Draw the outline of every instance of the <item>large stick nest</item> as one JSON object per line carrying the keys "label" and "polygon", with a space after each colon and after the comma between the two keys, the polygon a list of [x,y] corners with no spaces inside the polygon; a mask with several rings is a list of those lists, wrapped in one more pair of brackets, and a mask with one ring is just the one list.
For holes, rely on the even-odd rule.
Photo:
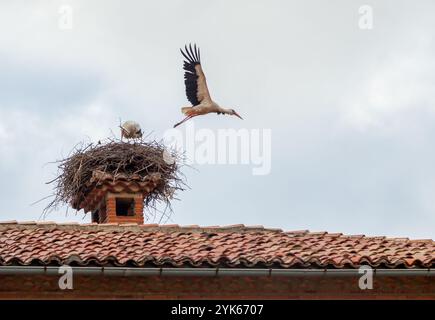
{"label": "large stick nest", "polygon": [[58,176],[47,184],[54,184],[53,193],[54,198],[44,210],[44,214],[66,204],[75,207],[80,201],[84,199],[88,191],[90,182],[94,172],[100,172],[116,177],[117,175],[146,177],[158,173],[161,178],[160,182],[154,190],[144,198],[144,208],[150,212],[156,210],[159,203],[165,204],[165,210],[161,213],[165,215],[168,208],[172,213],[171,201],[178,190],[184,190],[186,186],[184,176],[180,171],[182,157],[173,150],[167,150],[161,142],[154,141],[136,140],[132,142],[124,142],[117,140],[109,139],[105,142],[91,143],[81,143],[75,146],[68,158],[54,162],[58,165]]}

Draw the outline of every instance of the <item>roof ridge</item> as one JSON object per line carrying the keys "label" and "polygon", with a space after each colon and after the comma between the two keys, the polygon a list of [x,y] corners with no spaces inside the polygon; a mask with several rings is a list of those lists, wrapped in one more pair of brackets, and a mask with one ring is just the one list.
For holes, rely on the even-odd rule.
{"label": "roof ridge", "polygon": [[244,224],[239,224],[219,226],[180,225],[176,224],[157,224],[153,223],[149,224],[125,223],[104,223],[100,224],[96,223],[87,223],[81,224],[77,222],[65,222],[43,221],[20,221],[13,220],[9,221],[0,221],[0,230],[10,228],[11,226],[21,228],[29,228],[52,227],[64,229],[87,229],[91,230],[98,229],[118,230],[122,229],[122,231],[128,230],[131,231],[136,230],[140,231],[144,230],[155,231],[181,231],[204,232],[231,232],[252,231],[283,232],[282,229],[274,228],[265,228],[264,226],[260,225],[245,226]]}
{"label": "roof ridge", "polygon": [[127,223],[102,223],[104,224],[92,223],[64,222],[46,221],[22,221],[11,220],[7,221],[0,221],[0,231],[11,227],[26,228],[38,228],[42,227],[49,228],[55,228],[77,230],[81,230],[85,229],[92,230],[129,231],[150,231],[155,232],[159,231],[166,232],[265,232],[280,233],[295,237],[302,236],[331,237],[347,239],[375,239],[387,241],[406,242],[435,242],[433,239],[411,239],[407,237],[366,236],[362,234],[347,234],[323,231],[312,232],[308,230],[302,230],[284,231],[279,228],[268,228],[261,225],[253,225],[247,226],[243,224],[202,226],[196,225],[161,224],[151,223],[147,224]]}

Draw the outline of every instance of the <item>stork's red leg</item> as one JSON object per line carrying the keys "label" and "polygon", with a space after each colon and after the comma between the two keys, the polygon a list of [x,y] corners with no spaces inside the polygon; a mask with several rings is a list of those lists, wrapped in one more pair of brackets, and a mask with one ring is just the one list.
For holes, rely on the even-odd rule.
{"label": "stork's red leg", "polygon": [[196,114],[192,115],[190,115],[186,117],[181,121],[174,125],[174,129],[175,128],[183,123],[188,120],[198,115]]}

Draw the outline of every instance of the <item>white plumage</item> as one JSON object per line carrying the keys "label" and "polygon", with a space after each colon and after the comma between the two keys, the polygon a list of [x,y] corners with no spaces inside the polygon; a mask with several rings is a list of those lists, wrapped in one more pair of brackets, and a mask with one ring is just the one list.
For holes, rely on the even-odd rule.
{"label": "white plumage", "polygon": [[121,132],[121,141],[123,137],[129,139],[137,139],[142,137],[142,131],[140,126],[137,122],[133,121],[126,121],[120,126]]}

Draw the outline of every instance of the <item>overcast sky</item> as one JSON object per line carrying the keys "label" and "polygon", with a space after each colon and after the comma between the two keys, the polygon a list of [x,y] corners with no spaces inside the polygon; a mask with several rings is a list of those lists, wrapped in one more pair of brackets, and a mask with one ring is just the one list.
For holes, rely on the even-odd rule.
{"label": "overcast sky", "polygon": [[[245,119],[208,115],[194,120],[195,128],[272,129],[271,174],[262,176],[254,176],[250,165],[195,165],[196,170],[184,169],[191,189],[180,194],[169,223],[209,225],[247,224],[294,230],[302,229],[357,234],[435,238],[435,26],[433,1],[309,1],[124,1],[102,1],[0,1],[0,220],[38,220],[47,201],[35,205],[31,203],[51,193],[51,187],[44,184],[56,174],[56,166],[46,163],[64,157],[78,141],[86,140],[96,141],[117,132],[118,119],[134,119],[156,138],[161,138],[167,129],[182,118],[179,108],[188,105],[184,92],[182,61],[178,48],[189,42],[196,42],[201,48],[201,57],[212,97],[224,106],[234,107]],[[49,214],[45,220],[89,222],[91,217],[62,210]],[[370,4],[373,9],[373,29],[359,29],[359,7]],[[73,10],[72,30],[59,28],[59,7],[68,4]]]}

